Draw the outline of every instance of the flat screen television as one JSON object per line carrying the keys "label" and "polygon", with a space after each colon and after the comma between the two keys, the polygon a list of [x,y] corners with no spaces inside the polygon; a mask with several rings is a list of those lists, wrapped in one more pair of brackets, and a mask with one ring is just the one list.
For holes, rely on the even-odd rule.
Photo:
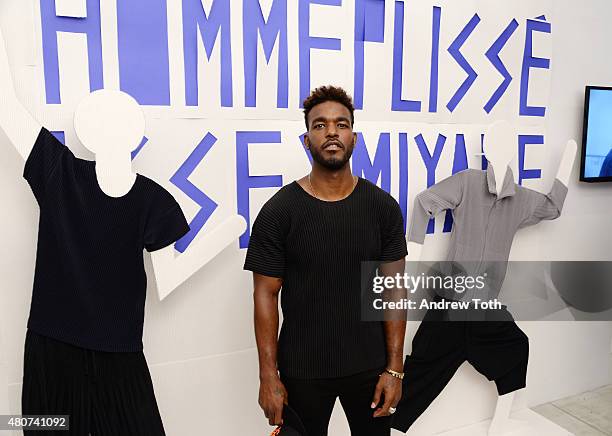
{"label": "flat screen television", "polygon": [[583,132],[583,138],[580,180],[586,182],[607,182],[612,181],[612,87],[586,86],[585,109]]}

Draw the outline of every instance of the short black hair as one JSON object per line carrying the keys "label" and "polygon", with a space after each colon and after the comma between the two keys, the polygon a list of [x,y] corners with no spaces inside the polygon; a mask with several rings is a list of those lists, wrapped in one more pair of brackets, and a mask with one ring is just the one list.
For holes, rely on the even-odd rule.
{"label": "short black hair", "polygon": [[308,97],[303,101],[304,114],[306,129],[309,130],[308,117],[310,112],[314,106],[329,101],[335,101],[345,106],[350,112],[351,127],[354,123],[354,108],[351,96],[342,88],[333,86],[322,86],[314,89]]}

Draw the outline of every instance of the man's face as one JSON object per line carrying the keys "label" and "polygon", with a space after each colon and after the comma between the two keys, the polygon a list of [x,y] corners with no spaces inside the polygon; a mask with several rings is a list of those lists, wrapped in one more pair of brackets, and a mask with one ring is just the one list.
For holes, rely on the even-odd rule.
{"label": "man's face", "polygon": [[344,167],[351,157],[356,140],[356,135],[352,130],[350,111],[343,104],[333,101],[329,101],[313,106],[308,117],[309,128],[304,140],[311,153],[313,160],[322,166],[330,170],[338,170]]}

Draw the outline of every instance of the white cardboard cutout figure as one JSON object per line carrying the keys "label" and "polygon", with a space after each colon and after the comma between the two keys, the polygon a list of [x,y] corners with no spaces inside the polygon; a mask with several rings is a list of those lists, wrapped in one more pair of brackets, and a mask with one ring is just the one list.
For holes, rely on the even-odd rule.
{"label": "white cardboard cutout figure", "polygon": [[[78,137],[85,147],[95,154],[96,177],[102,191],[110,197],[121,197],[131,190],[137,175],[132,171],[131,158],[131,151],[137,148],[143,138],[145,127],[145,117],[137,102],[129,95],[120,91],[100,90],[90,94],[81,101],[75,112],[74,125]],[[246,230],[246,222],[241,216],[236,215],[227,219],[214,229],[206,234],[195,238],[185,253],[175,256],[174,244],[151,253],[152,262],[160,300],[166,297],[177,287],[239,237]],[[0,127],[25,161],[29,155],[42,126],[25,108],[18,99],[14,89],[3,36],[0,30]]]}
{"label": "white cardboard cutout figure", "polygon": [[[489,126],[486,131],[483,148],[488,164],[492,166],[496,184],[497,196],[500,192],[510,163],[515,157],[517,152],[516,145],[517,132],[508,121],[497,121]],[[508,434],[525,428],[527,423],[510,419],[510,414],[515,392],[498,397],[496,408],[488,432],[489,436]],[[577,152],[577,142],[571,138],[567,143],[558,171],[556,178],[567,187]],[[421,260],[423,245],[412,241],[408,241],[408,261],[417,261]]]}

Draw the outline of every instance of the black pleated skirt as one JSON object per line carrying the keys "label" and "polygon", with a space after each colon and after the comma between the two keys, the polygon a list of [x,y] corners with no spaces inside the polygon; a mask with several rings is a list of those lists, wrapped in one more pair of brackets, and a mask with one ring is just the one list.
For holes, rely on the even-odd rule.
{"label": "black pleated skirt", "polygon": [[[70,415],[70,431],[45,431],[44,435],[71,436],[157,436],[165,434],[155,397],[151,378],[143,352],[104,352],[85,349],[49,338],[28,330],[25,343],[22,400],[22,415]],[[24,429],[24,435],[36,436],[42,433]]]}

